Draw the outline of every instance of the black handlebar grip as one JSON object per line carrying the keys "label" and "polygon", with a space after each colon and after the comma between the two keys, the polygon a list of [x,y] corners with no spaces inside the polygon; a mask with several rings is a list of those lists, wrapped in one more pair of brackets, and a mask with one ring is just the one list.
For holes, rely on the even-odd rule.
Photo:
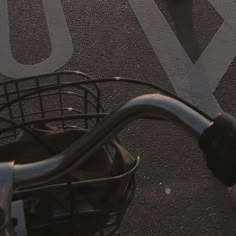
{"label": "black handlebar grip", "polygon": [[236,118],[226,113],[223,113],[216,118],[211,126],[203,132],[204,133],[200,136],[199,143],[200,148],[205,152],[206,156],[207,166],[220,181],[226,186],[233,186],[236,182]]}

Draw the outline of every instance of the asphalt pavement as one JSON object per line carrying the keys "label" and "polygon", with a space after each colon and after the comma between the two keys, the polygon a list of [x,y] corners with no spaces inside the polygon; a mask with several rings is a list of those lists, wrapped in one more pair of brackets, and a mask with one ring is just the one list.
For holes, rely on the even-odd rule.
{"label": "asphalt pavement", "polygon": [[[102,0],[52,0],[48,5],[46,0],[27,1],[23,0],[1,0],[0,7],[0,32],[6,33],[9,28],[9,38],[5,37],[0,44],[1,59],[0,64],[0,76],[2,80],[58,70],[80,70],[101,79],[111,76],[123,76],[154,83],[186,99],[213,116],[224,110],[234,115],[236,111],[236,83],[234,79],[236,72],[236,38],[233,27],[234,23],[231,4],[236,5],[232,0],[223,1],[191,0]],[[199,236],[236,235],[236,218],[231,209],[227,190],[215,179],[207,169],[202,154],[199,150],[196,140],[183,130],[169,122],[136,121],[121,133],[122,141],[132,154],[141,156],[141,165],[137,177],[137,191],[136,196],[117,234],[126,236],[161,235]],[[105,87],[109,95],[105,103],[110,110],[127,99],[149,91],[141,88],[137,90],[128,86],[124,89],[115,86]],[[1,20],[2,15],[8,15],[10,19]]]}

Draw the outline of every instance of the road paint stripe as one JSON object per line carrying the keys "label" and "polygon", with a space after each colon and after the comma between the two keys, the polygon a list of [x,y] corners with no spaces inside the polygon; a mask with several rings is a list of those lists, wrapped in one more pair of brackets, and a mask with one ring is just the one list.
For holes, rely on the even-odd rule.
{"label": "road paint stripe", "polygon": [[172,30],[169,25],[165,18],[153,0],[129,0],[129,3],[143,29],[149,41],[168,77],[173,85],[175,89],[178,94],[184,94],[189,88],[189,81],[183,79],[189,69],[193,65],[189,57]]}
{"label": "road paint stripe", "polygon": [[217,114],[221,109],[217,102],[212,94],[215,90],[230,66],[235,57],[236,53],[236,37],[230,28],[227,23],[223,23],[223,24],[218,31],[208,46],[204,51],[194,66],[192,70],[187,73],[185,80],[191,80],[191,95],[193,96],[193,100],[197,98],[193,103],[205,111],[212,115]]}
{"label": "road paint stripe", "polygon": [[[201,109],[209,114],[214,116],[222,110],[212,93],[209,81],[209,73],[208,68],[210,68],[211,63],[205,64],[206,59],[210,58],[211,48],[215,44],[210,44],[208,48],[203,55],[199,58],[198,62],[194,65],[169,25],[167,21],[161,12],[154,0],[146,0],[145,2],[141,0],[129,0],[129,3],[137,18],[160,62],[175,90],[178,95],[197,106]],[[218,80],[213,80],[218,83],[222,76],[217,76]],[[218,42],[219,38],[215,38],[214,43]],[[228,61],[232,62],[232,57],[231,57]],[[217,74],[221,75],[222,70]],[[227,68],[229,63],[226,62]],[[219,32],[218,36],[222,36]],[[214,47],[214,54],[216,49]],[[224,69],[223,73],[225,73]]]}
{"label": "road paint stripe", "polygon": [[216,116],[221,110],[221,108],[212,93],[209,85],[209,81],[208,79],[209,77],[207,73],[208,71],[202,60],[200,59],[190,72],[185,76],[185,79],[190,81],[190,88],[188,96],[192,96],[192,103],[196,106],[200,108],[207,113],[212,116]]}
{"label": "road paint stripe", "polygon": [[22,64],[15,60],[12,54],[11,49],[10,40],[9,25],[8,4],[8,0],[1,0],[0,3],[0,55],[3,57],[0,61],[0,73],[8,77],[17,78],[36,75],[44,73],[49,73],[55,71],[65,64],[66,64],[73,54],[73,46],[72,41],[62,6],[60,0],[42,0],[44,8],[47,21],[51,45],[52,50],[50,56],[42,62],[32,65],[26,65]]}
{"label": "road paint stripe", "polygon": [[[230,65],[236,54],[235,41],[235,36],[231,28],[235,29],[231,23],[232,18],[227,15],[227,22],[222,25],[208,46],[202,54],[195,65],[191,64],[186,57],[186,53],[181,50],[181,53],[174,54],[170,50],[173,48],[169,46],[176,45],[174,46],[180,48],[173,33],[170,32],[170,28],[167,22],[162,23],[164,21],[158,8],[154,1],[150,0],[140,1],[142,0],[129,0],[130,5],[138,19],[154,50],[176,91],[180,96],[191,101],[201,109],[212,115],[218,113],[221,109],[218,103],[212,94]],[[225,194],[222,198],[223,187],[213,178],[213,186],[217,193],[216,198],[219,209],[222,209],[222,199],[225,201]],[[227,227],[223,226],[226,233],[232,234],[232,225],[230,222]],[[178,70],[176,73],[180,72],[180,76],[178,76],[176,82],[172,76],[175,75],[172,70]],[[187,68],[183,69],[183,61],[188,62],[189,70]],[[163,53],[164,51],[167,56],[176,56],[173,58],[169,58],[170,64]],[[179,83],[176,90],[175,82]],[[222,4],[227,4],[227,1],[222,1]],[[173,73],[168,73],[169,67],[173,66],[169,70]],[[181,76],[185,76],[182,79],[183,83],[181,83]],[[182,93],[181,89],[188,90]],[[177,63],[175,59],[182,61]],[[191,100],[187,98],[191,95]],[[231,219],[233,219],[234,215],[231,215]],[[225,12],[223,17],[226,17]],[[186,74],[183,75],[185,70]],[[166,60],[162,60],[163,57]],[[165,48],[161,50],[162,47]]]}
{"label": "road paint stripe", "polygon": [[223,0],[225,1],[219,0],[208,0],[210,3],[221,16],[229,25],[236,35],[236,4],[235,0]]}
{"label": "road paint stripe", "polygon": [[217,32],[210,43],[204,51],[199,59],[195,65],[195,67],[200,67],[199,62],[203,64],[207,72],[208,78],[208,82],[212,93],[214,92],[222,78],[227,71],[229,67],[234,59],[236,54],[236,37],[227,23],[223,23],[223,24]]}

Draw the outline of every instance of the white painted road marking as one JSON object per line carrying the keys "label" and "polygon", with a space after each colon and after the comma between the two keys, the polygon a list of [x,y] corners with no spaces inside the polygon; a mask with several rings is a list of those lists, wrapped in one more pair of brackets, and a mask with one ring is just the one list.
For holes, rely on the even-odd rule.
{"label": "white painted road marking", "polygon": [[199,67],[199,62],[203,61],[203,64],[207,71],[208,81],[210,88],[211,92],[213,93],[217,87],[219,83],[234,59],[236,54],[236,39],[235,35],[226,22],[224,22],[215,35],[208,46],[204,51],[199,59],[195,65],[195,67]]}
{"label": "white painted road marking", "polygon": [[236,35],[236,1],[234,0],[224,0],[226,1],[218,0],[208,0],[215,9],[227,23],[231,28],[234,32]]}
{"label": "white painted road marking", "polygon": [[[130,5],[139,21],[150,43],[166,73],[168,77],[171,81],[178,93],[184,94],[187,88],[189,88],[189,81],[184,79],[184,77],[189,69],[192,65],[191,61],[184,49],[177,38],[159,9],[156,4],[153,0],[148,0],[144,1],[140,0],[129,0]],[[181,86],[178,85],[181,84]]]}
{"label": "white painted road marking", "polygon": [[9,77],[16,78],[31,76],[40,74],[54,72],[69,61],[73,53],[73,47],[72,40],[70,35],[62,6],[60,0],[42,0],[44,8],[47,21],[51,45],[52,50],[50,56],[42,62],[32,65],[26,65],[22,64],[15,60],[12,55],[10,41],[9,27],[8,4],[8,0],[1,0],[0,3],[0,55],[2,55],[2,59],[0,61],[0,73]]}
{"label": "white painted road marking", "polygon": [[[236,34],[235,5],[232,0],[223,1],[221,0],[209,0],[219,13],[223,17],[225,21],[213,38],[198,60],[194,65],[175,35],[165,18],[156,4],[154,0],[128,0],[130,5],[139,21],[141,26],[145,33],[162,66],[175,89],[177,94],[183,98],[191,102],[207,113],[214,116],[221,111],[221,109],[213,94],[216,88],[232,62],[236,55]],[[223,187],[213,178],[213,189],[219,189],[217,196],[220,196],[223,191]],[[232,234],[233,223],[231,222],[224,227],[225,232]],[[217,204],[220,210],[223,203],[221,199],[217,199]],[[234,219],[234,215],[231,213],[231,219]]]}
{"label": "white painted road marking", "polygon": [[[219,113],[221,109],[213,94],[217,86],[229,67],[236,55],[236,38],[234,33],[228,23],[230,16],[227,20],[220,28],[201,56],[198,60],[195,65],[193,64],[163,15],[154,0],[129,0],[129,3],[140,23],[147,37],[168,77],[175,89],[177,94],[183,98],[191,102],[207,113],[214,116]],[[228,1],[215,0],[211,0],[212,5],[218,4],[218,8],[220,8],[220,1],[224,4],[228,5]],[[224,10],[224,16],[228,16]]]}

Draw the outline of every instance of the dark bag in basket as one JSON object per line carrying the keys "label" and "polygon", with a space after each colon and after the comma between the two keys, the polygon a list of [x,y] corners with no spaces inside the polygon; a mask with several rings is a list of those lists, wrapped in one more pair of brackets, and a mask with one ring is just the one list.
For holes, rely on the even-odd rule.
{"label": "dark bag in basket", "polygon": [[[30,235],[51,235],[52,233],[58,235],[79,235],[90,236],[103,231],[107,227],[113,225],[120,224],[121,219],[132,197],[132,189],[134,185],[134,178],[133,173],[113,181],[93,182],[86,184],[75,184],[81,181],[99,179],[122,175],[130,171],[135,166],[136,160],[118,143],[114,141],[112,144],[104,145],[84,163],[76,168],[65,176],[61,177],[47,184],[52,185],[64,183],[59,187],[47,188],[41,191],[33,191],[24,198],[27,227]],[[54,155],[63,151],[87,132],[87,130],[73,129],[65,130],[42,124],[29,128],[21,133],[14,142],[0,147],[0,151],[1,161],[10,161],[14,160],[17,164],[31,163],[47,159]]]}

